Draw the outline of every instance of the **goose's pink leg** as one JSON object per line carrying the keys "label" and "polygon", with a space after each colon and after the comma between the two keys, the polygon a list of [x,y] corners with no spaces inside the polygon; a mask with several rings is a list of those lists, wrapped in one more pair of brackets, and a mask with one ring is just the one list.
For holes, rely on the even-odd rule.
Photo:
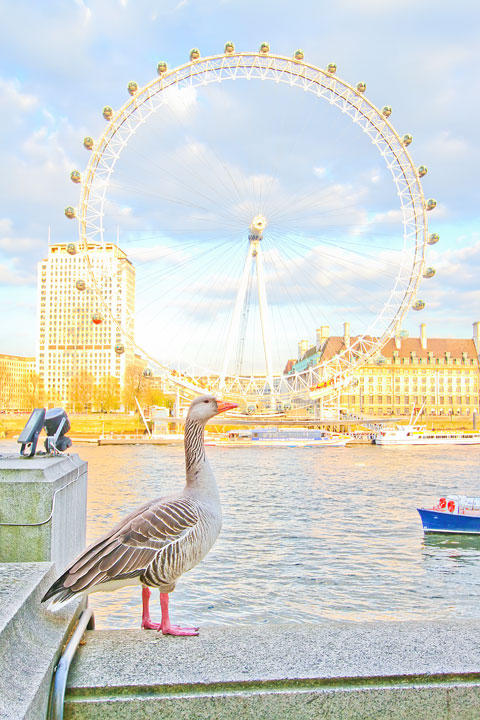
{"label": "goose's pink leg", "polygon": [[169,603],[169,597],[168,593],[160,593],[160,600],[162,616],[161,623],[159,629],[164,634],[168,634],[178,636],[194,636],[198,635],[199,627],[182,627],[175,625],[171,625],[169,617],[169,611],[168,607]]}
{"label": "goose's pink leg", "polygon": [[145,586],[142,586],[142,622],[141,627],[144,629],[152,629],[157,631],[161,629],[161,624],[152,622],[150,616],[149,603],[151,592],[149,588]]}

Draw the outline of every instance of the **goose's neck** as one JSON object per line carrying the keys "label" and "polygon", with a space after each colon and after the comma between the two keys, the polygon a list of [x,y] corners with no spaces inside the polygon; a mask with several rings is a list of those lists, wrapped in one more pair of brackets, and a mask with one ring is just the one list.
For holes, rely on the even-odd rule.
{"label": "goose's neck", "polygon": [[184,440],[185,454],[187,482],[195,477],[195,475],[202,467],[206,463],[206,459],[204,441],[204,431],[205,427],[204,423],[200,423],[187,418],[185,426]]}

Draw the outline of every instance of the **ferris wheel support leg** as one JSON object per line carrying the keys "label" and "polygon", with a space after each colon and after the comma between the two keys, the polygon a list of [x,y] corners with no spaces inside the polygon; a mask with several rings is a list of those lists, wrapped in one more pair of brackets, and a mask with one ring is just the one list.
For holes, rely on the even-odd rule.
{"label": "ferris wheel support leg", "polygon": [[264,350],[266,370],[267,382],[270,388],[271,396],[271,407],[275,405],[271,352],[271,337],[268,308],[262,255],[259,245],[257,244],[255,256],[257,274],[259,306]]}
{"label": "ferris wheel support leg", "polygon": [[225,384],[225,379],[230,361],[235,338],[238,337],[240,324],[241,314],[244,305],[249,275],[250,275],[253,252],[252,244],[250,244],[244,266],[239,288],[236,299],[233,313],[227,339],[225,352],[219,385],[220,390],[224,388]]}

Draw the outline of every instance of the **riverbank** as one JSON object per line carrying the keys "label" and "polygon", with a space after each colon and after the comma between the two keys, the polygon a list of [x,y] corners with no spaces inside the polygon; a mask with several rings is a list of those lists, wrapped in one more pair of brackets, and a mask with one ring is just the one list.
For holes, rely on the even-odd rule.
{"label": "riverbank", "polygon": [[[108,435],[134,435],[143,436],[145,432],[145,426],[139,414],[119,413],[108,414],[104,413],[78,414],[68,412],[71,428],[68,434],[72,437],[95,438]],[[427,425],[428,429],[439,430],[472,430],[472,416],[431,417],[421,418],[421,423]],[[20,433],[31,413],[14,414],[2,413],[0,417],[0,438],[10,439],[16,437]],[[403,417],[397,419],[400,424],[406,424],[409,418]],[[251,423],[252,427],[263,424],[256,418]],[[174,423],[170,423],[171,427],[171,432],[175,432]],[[214,432],[214,426],[209,427],[210,432]],[[385,419],[391,421],[391,417]]]}

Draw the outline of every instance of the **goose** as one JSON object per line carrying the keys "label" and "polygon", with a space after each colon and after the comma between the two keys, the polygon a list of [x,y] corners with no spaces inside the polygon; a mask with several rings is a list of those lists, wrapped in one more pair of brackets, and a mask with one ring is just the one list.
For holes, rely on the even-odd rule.
{"label": "goose", "polygon": [[[99,591],[111,591],[123,586],[140,584],[142,589],[142,628],[161,631],[165,635],[185,636],[198,635],[199,627],[182,627],[171,623],[169,615],[169,594],[174,590],[177,579],[200,562],[212,547],[220,532],[222,520],[220,500],[215,479],[205,454],[204,431],[206,422],[215,415],[239,406],[235,403],[221,401],[210,395],[203,395],[194,399],[187,414],[184,437],[186,476],[185,486],[181,492],[151,500],[132,512],[102,537],[84,550],[67,568],[45,593],[42,602],[49,601],[48,609],[55,611],[76,597]],[[151,588],[157,588],[160,592],[161,623],[152,622],[149,607]]]}

